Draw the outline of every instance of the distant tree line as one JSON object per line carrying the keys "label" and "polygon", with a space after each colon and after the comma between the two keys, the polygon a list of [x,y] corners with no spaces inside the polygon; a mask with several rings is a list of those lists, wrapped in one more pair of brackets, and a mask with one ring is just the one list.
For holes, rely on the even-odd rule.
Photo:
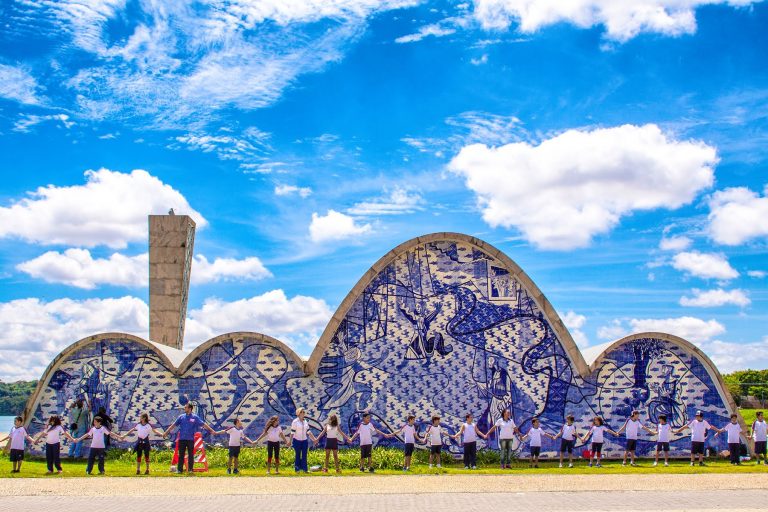
{"label": "distant tree line", "polygon": [[0,416],[15,416],[21,414],[28,399],[32,394],[37,384],[36,380],[30,381],[20,381],[9,383],[0,382]]}
{"label": "distant tree line", "polygon": [[742,370],[723,375],[723,379],[731,394],[740,406],[741,397],[748,396],[752,396],[762,401],[768,400],[768,369],[764,370]]}

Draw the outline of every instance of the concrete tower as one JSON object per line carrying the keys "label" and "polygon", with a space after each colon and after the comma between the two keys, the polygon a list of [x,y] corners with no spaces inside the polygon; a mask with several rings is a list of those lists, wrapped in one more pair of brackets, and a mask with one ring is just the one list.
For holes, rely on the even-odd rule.
{"label": "concrete tower", "polygon": [[149,290],[150,340],[177,349],[183,349],[184,330],[195,232],[195,223],[188,215],[149,215]]}

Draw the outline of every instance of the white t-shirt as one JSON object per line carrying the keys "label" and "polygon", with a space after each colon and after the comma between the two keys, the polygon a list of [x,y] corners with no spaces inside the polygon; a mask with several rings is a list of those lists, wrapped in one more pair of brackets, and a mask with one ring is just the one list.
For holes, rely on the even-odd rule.
{"label": "white t-shirt", "polygon": [[740,438],[739,436],[742,431],[741,426],[737,423],[729,423],[723,428],[727,433],[727,444],[740,444]]}
{"label": "white t-shirt", "polygon": [[267,433],[267,441],[272,442],[280,442],[280,435],[283,429],[279,426],[272,426],[268,428]]}
{"label": "white t-shirt", "polygon": [[442,427],[438,426],[431,425],[428,432],[429,436],[430,446],[437,446],[442,445]]}
{"label": "white t-shirt", "polygon": [[631,440],[637,440],[641,424],[640,420],[634,420],[628,419],[626,423],[625,431],[626,439]]}
{"label": "white t-shirt", "polygon": [[705,440],[707,429],[710,429],[710,424],[705,420],[701,420],[701,421],[694,419],[688,425],[691,430],[691,440],[694,442],[704,442]]}
{"label": "white t-shirt", "polygon": [[415,426],[405,424],[402,429],[405,444],[415,444]]}
{"label": "white t-shirt", "polygon": [[92,440],[90,446],[92,448],[105,448],[105,435],[109,435],[109,430],[102,426],[98,428],[94,427],[91,428],[88,433],[92,436]]}
{"label": "white t-shirt", "polygon": [[576,425],[571,425],[565,424],[562,428],[562,438],[565,440],[571,441],[575,439],[576,431]]}
{"label": "white t-shirt", "polygon": [[361,446],[368,445],[372,445],[373,441],[372,439],[375,428],[371,422],[367,423],[369,424],[361,423],[358,428],[358,432]]}
{"label": "white t-shirt", "polygon": [[17,450],[24,450],[26,437],[28,435],[26,430],[23,426],[21,427],[17,427],[13,426],[10,431],[11,444],[10,449]]}
{"label": "white t-shirt", "polygon": [[670,424],[664,423],[666,424],[660,424],[657,425],[658,438],[658,442],[670,442],[671,434],[671,428]]}
{"label": "white t-shirt", "polygon": [[144,424],[139,423],[135,427],[136,432],[139,439],[148,439],[152,431],[152,426],[148,423]]}
{"label": "white t-shirt", "polygon": [[764,421],[756,421],[752,424],[753,439],[758,442],[766,442],[767,438],[768,430],[768,424]]}
{"label": "white t-shirt", "polygon": [[536,428],[531,428],[528,433],[531,448],[532,447],[542,447],[542,440],[543,430],[540,426]]}
{"label": "white t-shirt", "polygon": [[61,435],[64,431],[63,427],[59,425],[54,427],[49,427],[46,433],[46,444],[53,444],[60,443],[61,439],[60,440]]}
{"label": "white t-shirt", "polygon": [[326,437],[329,439],[338,439],[339,437],[338,426],[336,426],[326,425]]}
{"label": "white t-shirt", "polygon": [[462,435],[463,443],[469,443],[477,441],[477,435],[476,428],[474,424],[464,423],[463,426],[464,430]]}
{"label": "white t-shirt", "polygon": [[604,433],[606,429],[605,425],[596,426],[598,425],[593,425],[590,430],[592,438],[592,443],[604,443]]}
{"label": "white t-shirt", "polygon": [[516,425],[513,419],[511,418],[505,421],[502,417],[496,421],[495,425],[499,431],[499,439],[510,439],[514,438],[514,433]]}
{"label": "white t-shirt", "polygon": [[307,434],[309,429],[308,420],[300,420],[299,418],[295,418],[291,424],[291,430],[293,435],[293,439],[298,441],[302,441],[307,440]]}
{"label": "white t-shirt", "polygon": [[241,446],[242,442],[242,438],[244,437],[244,429],[238,429],[234,427],[229,427],[227,431],[229,435],[229,439],[228,446],[233,447]]}

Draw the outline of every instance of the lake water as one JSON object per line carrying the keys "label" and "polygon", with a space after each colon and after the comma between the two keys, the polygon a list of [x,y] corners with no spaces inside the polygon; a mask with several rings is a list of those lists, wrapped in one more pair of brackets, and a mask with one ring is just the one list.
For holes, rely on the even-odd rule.
{"label": "lake water", "polygon": [[4,433],[7,434],[14,425],[14,416],[0,416],[0,433]]}

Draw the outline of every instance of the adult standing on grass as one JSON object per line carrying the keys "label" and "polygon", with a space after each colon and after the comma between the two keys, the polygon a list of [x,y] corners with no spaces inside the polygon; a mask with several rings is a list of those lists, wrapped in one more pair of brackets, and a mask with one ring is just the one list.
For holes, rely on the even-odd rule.
{"label": "adult standing on grass", "polygon": [[502,416],[489,430],[486,434],[486,438],[490,437],[493,432],[498,429],[499,433],[498,440],[501,453],[501,469],[507,469],[511,468],[512,449],[515,435],[521,433],[512,417],[509,409],[504,409]]}
{"label": "adult standing on grass", "polygon": [[183,473],[184,463],[184,454],[187,453],[187,472],[192,475],[194,463],[194,442],[195,434],[199,432],[202,427],[207,430],[212,434],[216,434],[215,430],[203,421],[200,417],[193,413],[193,407],[192,403],[187,403],[184,408],[185,413],[179,416],[168,428],[163,434],[164,438],[168,436],[173,429],[179,427],[179,440],[178,447],[179,455],[177,467],[177,471],[179,474]]}
{"label": "adult standing on grass", "polygon": [[314,437],[309,430],[309,424],[305,417],[305,411],[302,407],[296,410],[296,417],[291,424],[291,431],[288,438],[289,442],[294,448],[295,454],[294,469],[297,473],[301,471],[308,473],[308,468],[307,456],[308,454],[308,438],[312,438],[314,442]]}
{"label": "adult standing on grass", "polygon": [[[82,398],[78,398],[69,412],[69,416],[71,435],[76,438],[80,437],[88,431],[90,424],[90,414],[87,402]],[[70,443],[68,455],[71,458],[81,458],[83,442],[79,442]]]}

